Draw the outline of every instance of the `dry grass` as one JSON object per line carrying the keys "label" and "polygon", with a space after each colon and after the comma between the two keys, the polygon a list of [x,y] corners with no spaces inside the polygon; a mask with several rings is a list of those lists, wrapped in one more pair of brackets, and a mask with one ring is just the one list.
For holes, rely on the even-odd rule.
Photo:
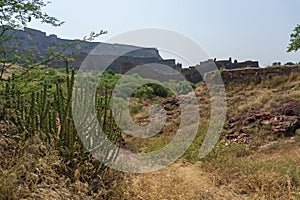
{"label": "dry grass", "polygon": [[202,169],[202,163],[196,163],[192,165],[188,162],[183,162],[185,161],[181,160],[162,170],[145,174],[129,175],[127,182],[127,194],[125,194],[131,198],[128,199],[137,199],[141,200],[145,199],[162,200],[167,200],[172,199],[176,200],[187,199],[238,199],[236,195],[227,190],[226,187],[216,187],[213,183],[211,178],[209,174]]}
{"label": "dry grass", "polygon": [[[238,144],[234,143],[226,146],[220,141],[215,149],[203,160],[198,159],[199,149],[210,121],[210,103],[209,94],[206,87],[201,84],[196,89],[199,101],[201,113],[201,125],[198,130],[198,135],[190,148],[181,159],[167,168],[154,172],[143,174],[128,174],[123,178],[123,174],[110,170],[102,174],[96,174],[91,171],[95,169],[92,160],[82,160],[73,152],[72,159],[65,159],[53,144],[45,144],[38,136],[23,142],[15,132],[16,130],[12,123],[0,121],[0,153],[1,157],[0,166],[0,199],[141,199],[246,199],[300,199],[300,130],[293,138],[278,138],[269,143],[270,132],[264,127],[257,127],[251,126],[247,127],[253,138],[252,144]],[[239,85],[231,85],[227,87],[228,116],[239,115],[254,110],[262,108],[268,111],[272,112],[283,102],[290,100],[300,101],[300,77],[295,74],[290,76],[275,77],[271,80],[264,80],[261,84]],[[127,143],[134,151],[147,152],[155,150],[167,144],[173,137],[176,132],[180,119],[176,114],[167,124],[158,136],[146,139],[125,138]],[[143,106],[141,112],[131,113],[135,121],[148,117],[149,102],[142,102]],[[141,103],[135,99],[132,103],[137,104]]]}
{"label": "dry grass", "polygon": [[228,114],[240,114],[254,109],[263,108],[270,111],[275,108],[283,102],[289,100],[293,99],[299,101],[300,97],[300,77],[298,73],[296,73],[289,76],[279,76],[272,79],[267,79],[262,81],[262,83],[258,84],[251,83],[250,85],[246,85],[242,84],[238,85],[232,85],[228,86],[226,91],[228,102]]}
{"label": "dry grass", "polygon": [[52,199],[69,198],[75,195],[70,189],[71,180],[65,176],[61,176],[58,172],[64,165],[61,161],[57,151],[50,151],[49,147],[45,145],[36,137],[27,141],[18,147],[22,143],[14,143],[14,147],[10,152],[6,149],[2,149],[3,156],[5,152],[6,157],[1,158],[7,162],[1,166],[0,180],[0,195],[1,199]]}
{"label": "dry grass", "polygon": [[[227,146],[221,141],[213,151],[205,159],[201,160],[197,159],[198,152],[209,123],[210,109],[209,95],[207,89],[202,83],[196,90],[200,104],[202,125],[199,127],[198,136],[184,156],[184,159],[179,160],[174,164],[162,170],[146,174],[128,175],[128,179],[125,183],[126,196],[129,199],[300,199],[300,138],[299,134],[300,130],[296,131],[298,134],[291,138],[278,137],[274,137],[267,127],[262,126],[258,127],[250,125],[247,129],[251,135],[253,139],[250,144],[238,144],[234,143]],[[230,85],[226,87],[228,107],[228,116],[240,115],[246,112],[263,108],[267,111],[272,112],[285,101],[292,100],[299,101],[300,97],[300,79],[299,74],[293,74],[290,76],[285,76],[275,77],[271,80],[264,80],[259,84],[252,83],[248,85]]]}
{"label": "dry grass", "polygon": [[300,160],[298,143],[289,143],[284,140],[269,146],[261,151],[252,151],[243,145],[234,147],[233,145],[227,149],[218,150],[218,154],[204,161],[206,172],[215,174],[213,180],[215,186],[229,186],[229,190],[242,198],[257,199],[299,199],[300,195],[299,180],[300,182]]}
{"label": "dry grass", "polygon": [[[1,120],[1,131],[5,131],[0,136],[0,153],[1,157],[0,166],[0,199],[64,199],[120,199],[122,195],[119,184],[116,180],[121,180],[122,175],[111,170],[98,174],[94,164],[87,158],[83,159],[73,151],[71,159],[67,158],[56,147],[54,143],[50,144],[46,143],[42,140],[39,133],[29,140],[24,141],[20,138],[17,129],[13,129],[13,125],[4,124]],[[10,131],[4,128],[10,126]]]}

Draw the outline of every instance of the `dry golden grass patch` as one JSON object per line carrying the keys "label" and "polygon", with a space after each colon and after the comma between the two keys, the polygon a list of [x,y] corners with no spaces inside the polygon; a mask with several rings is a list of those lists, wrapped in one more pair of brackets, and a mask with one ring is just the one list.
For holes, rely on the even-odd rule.
{"label": "dry golden grass patch", "polygon": [[109,170],[100,174],[94,173],[95,168],[89,160],[83,160],[73,153],[72,158],[68,160],[61,155],[63,153],[56,149],[54,144],[49,144],[42,141],[39,134],[25,141],[13,139],[10,139],[11,136],[0,137],[0,153],[1,157],[0,168],[0,199],[39,199],[43,200],[54,199],[99,199],[111,198],[120,199],[121,195],[119,184],[116,180],[120,180],[121,175]]}
{"label": "dry golden grass patch", "polygon": [[[202,123],[198,131],[198,135],[188,151],[184,155],[185,160],[181,159],[172,165],[164,169],[152,173],[128,175],[126,183],[126,194],[132,199],[300,199],[300,129],[292,138],[279,137],[270,132],[271,129],[267,126],[249,124],[247,127],[243,127],[252,138],[251,144],[239,144],[233,143],[225,147],[223,142],[218,143],[216,147],[205,159],[201,160],[197,158],[200,146],[207,130],[209,124],[210,112],[210,100],[208,91],[204,84],[199,84],[196,90],[200,106]],[[258,84],[252,83],[248,85],[242,84],[230,85],[226,87],[227,101],[228,105],[227,116],[238,116],[251,111],[263,109],[268,112],[272,113],[276,112],[278,107],[283,103],[291,100],[300,102],[300,75],[296,73],[289,76],[280,76],[264,80]]]}
{"label": "dry golden grass patch", "polygon": [[214,174],[214,179],[213,181],[216,186],[226,186],[238,196],[253,199],[299,199],[300,195],[300,153],[299,142],[291,143],[282,140],[275,144],[275,143],[260,151],[249,150],[243,145],[230,147],[226,150],[219,150],[215,157],[204,161],[205,170],[210,173]]}
{"label": "dry golden grass patch", "polygon": [[225,187],[217,187],[213,184],[212,180],[211,175],[206,172],[202,169],[202,164],[200,163],[191,164],[188,162],[181,160],[164,169],[158,171],[145,174],[137,174],[129,175],[127,184],[127,195],[130,195],[130,199],[135,199],[140,200],[144,199],[159,200],[167,200],[172,199],[176,200],[205,199],[239,199],[237,196]]}

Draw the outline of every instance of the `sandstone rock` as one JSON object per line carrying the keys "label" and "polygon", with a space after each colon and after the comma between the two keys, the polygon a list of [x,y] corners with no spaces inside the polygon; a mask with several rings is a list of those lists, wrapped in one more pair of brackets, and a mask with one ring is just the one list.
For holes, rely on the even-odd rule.
{"label": "sandstone rock", "polygon": [[266,126],[266,130],[270,131],[272,134],[283,135],[286,137],[290,137],[296,134],[296,130],[300,128],[299,104],[295,101],[289,101],[282,104],[277,110],[275,114],[272,113],[263,109],[256,110],[249,112],[243,114],[238,116],[229,116],[227,125],[223,127],[229,133],[225,135],[225,139],[233,142],[244,143],[249,143],[250,135],[245,131],[245,127],[249,127],[249,125],[255,127],[262,126]]}

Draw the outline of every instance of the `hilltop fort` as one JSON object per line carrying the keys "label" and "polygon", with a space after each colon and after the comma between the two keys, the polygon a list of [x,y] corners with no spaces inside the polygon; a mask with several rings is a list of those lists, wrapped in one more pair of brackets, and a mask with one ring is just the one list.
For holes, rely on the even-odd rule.
{"label": "hilltop fort", "polygon": [[[96,42],[79,42],[76,40],[59,39],[56,35],[52,34],[48,36],[46,33],[35,29],[25,28],[26,29],[16,31],[12,43],[16,42],[19,44],[16,51],[24,51],[30,48],[38,60],[39,55],[48,55],[50,47],[60,46],[61,49],[64,45],[72,47],[64,49],[63,53],[68,56],[72,57],[74,60],[69,62],[69,67],[76,69],[80,67],[85,58],[90,55],[95,47],[100,47],[102,52],[109,52],[106,54],[100,55],[93,55],[91,56],[97,57],[96,60],[102,59],[107,60],[112,60],[107,69],[111,69],[116,73],[124,74],[137,66],[156,63],[155,64],[165,65],[170,67],[183,75],[185,79],[191,82],[196,83],[203,80],[203,77],[199,74],[207,74],[217,69],[221,70],[225,85],[231,82],[246,82],[251,79],[256,79],[256,82],[265,77],[271,78],[275,75],[288,74],[292,72],[299,72],[300,66],[276,67],[264,69],[259,67],[259,61],[247,61],[239,62],[230,58],[227,60],[210,59],[206,61],[201,62],[195,66],[191,66],[188,68],[183,68],[180,63],[176,63],[176,59],[164,59],[159,55],[159,51],[155,48],[145,48],[119,44],[111,44]],[[47,64],[55,68],[65,67],[66,62],[61,60],[53,60]],[[119,49],[128,49],[128,53],[120,56],[113,55],[114,51]],[[147,69],[147,74],[153,74],[154,78],[160,74]],[[137,50],[130,51],[135,48]]]}

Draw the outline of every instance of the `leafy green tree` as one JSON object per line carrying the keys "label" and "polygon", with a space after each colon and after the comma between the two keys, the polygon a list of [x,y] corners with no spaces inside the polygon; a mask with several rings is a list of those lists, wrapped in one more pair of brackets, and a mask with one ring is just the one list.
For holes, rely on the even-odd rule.
{"label": "leafy green tree", "polygon": [[274,66],[281,66],[281,62],[275,62],[271,65]]}
{"label": "leafy green tree", "polygon": [[284,65],[291,66],[296,64],[292,62],[288,62]]}
{"label": "leafy green tree", "polygon": [[26,49],[26,50],[18,48],[22,45],[15,36],[18,31],[25,29],[30,22],[34,20],[56,27],[61,26],[63,22],[52,16],[41,10],[50,3],[43,0],[0,0],[0,80],[4,80],[3,75],[5,71],[15,64],[22,65],[23,67],[23,75],[19,81],[23,82],[22,78],[30,74],[28,73],[38,66],[50,65],[57,62],[62,62],[67,64],[70,60],[73,60],[71,56],[67,56],[65,53],[68,49],[75,53],[75,46],[81,42],[94,40],[97,37],[107,32],[102,30],[98,33],[92,31],[89,35],[84,37],[83,40],[79,40],[69,43],[56,44],[53,46],[48,47],[45,54],[40,55],[33,49]]}
{"label": "leafy green tree", "polygon": [[55,27],[59,26],[63,24],[61,21],[54,17],[53,17],[42,11],[42,8],[48,5],[49,2],[46,3],[42,0],[0,0],[0,79],[2,79],[4,71],[10,67],[14,64],[22,60],[26,60],[30,61],[33,59],[25,59],[25,56],[24,52],[17,52],[16,48],[19,44],[12,44],[11,41],[13,40],[14,36],[18,29],[22,29],[26,27],[33,19],[37,20]]}
{"label": "leafy green tree", "polygon": [[1,0],[0,3],[0,11],[1,9],[0,19],[2,28],[1,36],[7,29],[14,28],[21,28],[26,26],[33,19],[39,20],[43,23],[49,24],[53,26],[58,26],[62,25],[63,22],[59,21],[57,18],[49,16],[48,14],[42,11],[42,8],[46,6],[49,2],[46,3],[42,0]]}
{"label": "leafy green tree", "polygon": [[290,43],[288,47],[288,51],[287,49],[288,52],[296,51],[300,49],[300,25],[297,25],[293,31],[293,32],[290,36]]}

